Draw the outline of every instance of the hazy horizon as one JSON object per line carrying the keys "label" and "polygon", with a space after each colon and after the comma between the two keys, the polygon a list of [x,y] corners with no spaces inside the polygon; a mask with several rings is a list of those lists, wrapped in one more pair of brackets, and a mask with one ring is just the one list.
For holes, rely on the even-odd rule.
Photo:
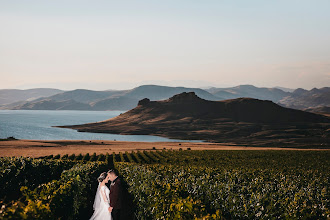
{"label": "hazy horizon", "polygon": [[103,90],[112,89],[128,89],[144,84],[152,84],[203,88],[208,86],[217,87],[228,87],[249,84],[259,87],[284,87],[293,89],[300,88],[308,89],[330,86],[330,24],[329,1],[322,0],[314,2],[304,0],[267,2],[263,1],[200,1],[192,0],[155,2],[150,0],[136,1],[99,1],[95,2],[85,1],[8,1],[0,0],[0,26],[2,30],[0,37],[0,89],[56,88],[66,90],[79,89]]}
{"label": "hazy horizon", "polygon": [[70,91],[82,89],[96,91],[121,90],[129,90],[142,86],[160,86],[175,87],[196,88],[204,89],[217,88],[231,88],[239,86],[254,86],[258,88],[276,88],[284,90],[282,91],[291,90],[301,89],[310,90],[316,88],[316,89],[320,89],[326,87],[330,87],[328,86],[321,87],[305,88],[299,87],[295,88],[291,88],[279,86],[270,87],[258,86],[250,84],[244,84],[229,86],[197,86],[191,85],[193,86],[188,86],[172,83],[174,84],[162,84],[150,83],[146,83],[144,84],[139,84],[135,86],[126,85],[126,87],[122,87],[118,88],[114,87],[105,87],[102,89],[97,89],[85,87],[69,88],[60,88],[49,86],[50,87],[39,86],[35,87],[19,88],[0,88],[0,90],[6,90],[15,89],[19,90],[40,89],[57,89],[65,91]]}

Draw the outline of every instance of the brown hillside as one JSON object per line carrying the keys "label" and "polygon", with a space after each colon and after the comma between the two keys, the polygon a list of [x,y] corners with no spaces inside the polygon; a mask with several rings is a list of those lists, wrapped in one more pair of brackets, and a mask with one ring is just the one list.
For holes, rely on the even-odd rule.
{"label": "brown hillside", "polygon": [[81,125],[63,126],[62,127],[77,129],[79,131],[124,134],[141,134],[162,136],[170,138],[204,140],[218,142],[230,142],[239,144],[254,145],[288,145],[329,146],[329,138],[330,120],[328,117],[312,113],[282,107],[270,101],[265,101],[248,98],[243,98],[220,101],[208,101],[200,98],[192,92],[188,93],[182,93],[163,101],[151,101],[147,99],[141,100],[137,107],[114,118],[101,122]]}

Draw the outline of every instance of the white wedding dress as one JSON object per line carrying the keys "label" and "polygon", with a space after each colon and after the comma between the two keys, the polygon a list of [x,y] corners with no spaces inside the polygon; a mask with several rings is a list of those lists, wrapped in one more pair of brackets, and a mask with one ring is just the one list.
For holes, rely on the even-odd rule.
{"label": "white wedding dress", "polygon": [[110,191],[108,187],[106,186],[100,186],[100,183],[99,185],[96,194],[93,207],[94,208],[94,212],[90,220],[110,220],[112,219],[111,214],[108,210],[108,209],[110,206],[110,202],[109,195]]}

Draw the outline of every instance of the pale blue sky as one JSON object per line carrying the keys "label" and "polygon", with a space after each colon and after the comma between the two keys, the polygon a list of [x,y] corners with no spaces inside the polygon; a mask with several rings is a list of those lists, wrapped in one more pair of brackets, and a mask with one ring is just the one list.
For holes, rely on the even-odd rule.
{"label": "pale blue sky", "polygon": [[250,84],[267,87],[280,86],[294,88],[300,87],[307,88],[330,86],[330,0],[308,1],[301,0],[269,1],[206,1],[196,0],[104,1],[50,1],[4,1],[0,0],[0,88],[18,88],[51,87],[66,89],[84,88],[91,89],[124,89],[143,84],[155,84],[189,86],[232,86],[242,84]]}

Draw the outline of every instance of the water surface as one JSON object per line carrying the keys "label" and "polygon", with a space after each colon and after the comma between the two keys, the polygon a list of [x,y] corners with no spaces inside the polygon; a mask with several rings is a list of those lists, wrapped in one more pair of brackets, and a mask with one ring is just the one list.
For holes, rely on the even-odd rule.
{"label": "water surface", "polygon": [[77,132],[76,130],[61,128],[56,128],[51,126],[69,125],[89,123],[105,120],[117,116],[124,111],[67,111],[63,110],[59,111],[49,110],[0,110],[0,138],[6,138],[12,136],[19,139],[40,140],[107,140],[130,141],[162,142],[168,141],[176,142],[181,140],[170,139],[161,137],[145,135],[128,135],[108,134],[81,132]]}

